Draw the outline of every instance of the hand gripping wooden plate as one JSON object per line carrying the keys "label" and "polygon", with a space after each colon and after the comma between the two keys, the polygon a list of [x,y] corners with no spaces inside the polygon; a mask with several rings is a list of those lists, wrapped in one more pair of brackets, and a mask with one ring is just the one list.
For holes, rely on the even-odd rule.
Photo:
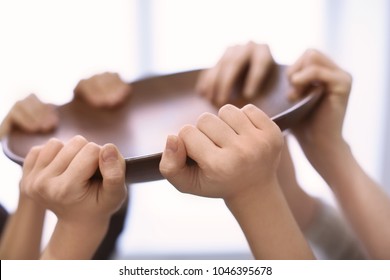
{"label": "hand gripping wooden plate", "polygon": [[[133,92],[122,106],[112,109],[98,109],[92,107],[81,100],[77,99],[57,108],[60,120],[59,126],[53,132],[42,134],[33,134],[24,132],[15,128],[10,133],[2,142],[4,153],[13,161],[22,165],[25,157],[32,146],[44,144],[48,140],[53,137],[66,141],[76,135],[82,135],[87,139],[101,145],[108,143],[115,143],[126,160],[126,184],[164,179],[158,170],[162,152],[165,146],[166,138],[169,134],[177,134],[182,126],[186,124],[195,124],[199,116],[205,112],[217,113],[218,109],[194,92],[194,87],[200,70],[191,71],[146,78],[133,82]],[[313,108],[322,95],[322,90],[319,86],[311,88],[305,97],[295,102],[289,101],[286,96],[288,84],[284,66],[278,65],[273,69],[260,93],[252,100],[245,100],[238,94],[233,97],[230,103],[240,107],[249,103],[255,104],[269,115],[282,130],[289,128],[303,119]]]}

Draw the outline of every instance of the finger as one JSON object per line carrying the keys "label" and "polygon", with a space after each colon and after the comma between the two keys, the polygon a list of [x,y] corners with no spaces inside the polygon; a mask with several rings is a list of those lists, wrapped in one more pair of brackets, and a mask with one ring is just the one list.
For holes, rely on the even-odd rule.
{"label": "finger", "polygon": [[68,141],[57,155],[50,165],[50,169],[53,174],[59,175],[63,173],[67,168],[74,158],[84,146],[88,144],[88,142],[84,137],[80,136],[76,136],[72,138],[72,139]]}
{"label": "finger", "polygon": [[267,114],[255,106],[251,104],[249,104],[242,108],[241,110],[248,118],[251,122],[255,128],[262,130],[275,130],[280,132],[280,130],[278,126],[271,120]]}
{"label": "finger", "polygon": [[295,73],[302,69],[305,58],[305,53],[298,58],[298,60],[288,67],[286,72],[289,79],[291,79],[291,76]]}
{"label": "finger", "polygon": [[52,138],[44,145],[40,152],[35,165],[35,168],[39,169],[39,170],[44,168],[48,166],[53,160],[57,155],[64,145],[63,144],[60,140],[53,138]]}
{"label": "finger", "polygon": [[35,165],[39,154],[43,147],[41,146],[34,146],[36,147],[32,147],[28,153],[23,163],[23,175],[25,175],[31,172]]}
{"label": "finger", "polygon": [[115,145],[111,144],[107,144],[102,147],[100,152],[99,161],[99,166],[103,179],[103,189],[109,191],[122,191],[125,183],[125,165],[124,158],[120,154],[118,150]]}
{"label": "finger", "polygon": [[25,131],[29,132],[33,132],[37,130],[39,128],[36,126],[36,122],[31,121],[30,116],[26,110],[25,106],[23,105],[22,101],[18,101],[13,107],[10,112],[10,115],[11,125],[14,125],[20,128]]}
{"label": "finger", "polygon": [[197,86],[197,92],[202,96],[211,102],[213,102],[215,90],[215,86],[218,75],[219,70],[220,72],[220,67],[218,63],[217,65],[212,68],[205,70],[201,72]]}
{"label": "finger", "polygon": [[77,84],[73,91],[75,96],[82,96],[82,93],[84,90],[86,80],[85,79],[81,79]]}
{"label": "finger", "polygon": [[35,131],[39,131],[40,129],[46,121],[45,114],[47,110],[47,105],[43,103],[33,94],[30,94],[26,99],[22,101],[22,111],[25,113],[25,117],[29,119],[29,124]]}
{"label": "finger", "polygon": [[208,73],[212,68],[208,69],[206,69],[199,72],[199,73],[195,87],[195,90],[199,95],[204,96],[205,96],[206,89],[208,86],[209,82],[207,81],[208,79]]}
{"label": "finger", "polygon": [[167,137],[166,145],[159,165],[160,173],[170,182],[174,185],[179,188],[186,183],[189,183],[188,180],[190,172],[190,167],[186,165],[187,156],[187,152],[184,144],[182,140],[177,136],[171,135]]}
{"label": "finger", "polygon": [[79,97],[85,101],[89,104],[93,106],[98,107],[100,106],[99,99],[98,101],[95,97],[94,99],[93,96],[99,89],[95,87],[95,82],[93,81],[97,78],[94,76],[88,79],[81,79],[74,90],[74,95]]}
{"label": "finger", "polygon": [[300,71],[291,76],[291,83],[294,90],[293,94],[299,96],[303,95],[305,91],[309,86],[317,83],[330,84],[332,83],[335,77],[333,73],[335,72],[328,68],[323,67],[316,65],[313,65],[306,67]]}
{"label": "finger", "polygon": [[40,123],[41,121],[40,130],[44,131],[48,131],[54,128],[58,125],[59,119],[58,112],[57,114],[56,107],[50,104],[43,104],[41,109],[42,113],[42,114],[39,118]]}
{"label": "finger", "polygon": [[250,58],[251,48],[247,46],[240,46],[235,48],[231,49],[230,53],[227,54],[222,63],[220,72],[218,74],[216,87],[216,102],[220,105],[225,104],[229,97],[233,92],[234,88],[237,84],[239,79],[246,67],[248,67]]}
{"label": "finger", "polygon": [[219,152],[220,148],[213,143],[208,137],[195,127],[190,125],[186,125],[181,129],[179,133],[179,137],[183,142],[188,156],[194,160],[201,168],[205,167],[210,160],[210,158]]}
{"label": "finger", "polygon": [[96,171],[99,165],[99,160],[100,146],[92,142],[87,143],[77,154],[73,159],[66,170],[60,175],[65,177],[63,178],[71,178],[71,182],[85,182],[89,180],[93,175]]}
{"label": "finger", "polygon": [[122,103],[131,92],[133,88],[129,85],[125,83],[120,80],[116,80],[109,88],[108,94],[105,95],[104,106],[109,107],[109,108],[114,107]]}
{"label": "finger", "polygon": [[314,49],[310,49],[306,51],[305,51],[303,55],[292,65],[287,69],[287,74],[290,80],[292,75],[301,70],[305,67],[315,64],[315,65],[327,67],[334,69],[338,68],[337,64],[335,63],[329,58],[325,55],[319,51]]}
{"label": "finger", "polygon": [[305,66],[307,65],[316,64],[325,67],[335,69],[333,68],[338,68],[337,64],[333,62],[330,58],[321,52],[321,51],[313,49],[309,49],[309,50],[305,52],[303,65]]}
{"label": "finger", "polygon": [[118,83],[117,74],[109,72],[105,72],[92,78],[91,83],[93,82],[95,87],[95,91],[93,96],[91,95],[96,100],[96,104],[98,104],[98,107],[111,107],[116,105],[119,92],[118,91]]}
{"label": "finger", "polygon": [[234,130],[222,120],[216,116],[212,114],[208,113],[203,113],[199,118],[197,124],[197,128],[210,139],[213,143],[219,147],[223,147],[227,145],[233,137],[237,136]]}
{"label": "finger", "polygon": [[218,115],[219,117],[239,135],[244,134],[249,130],[253,128],[253,125],[246,115],[239,109],[236,107],[232,105],[229,104],[224,106],[219,110]]}
{"label": "finger", "polygon": [[258,91],[265,82],[265,79],[274,64],[274,61],[269,48],[268,45],[253,45],[253,53],[250,60],[250,67],[245,82],[243,93],[246,98],[253,98]]}
{"label": "finger", "polygon": [[25,99],[16,103],[13,109],[11,110],[13,123],[22,129],[29,132],[46,131],[53,128],[58,122],[58,117],[55,111],[53,106],[48,104],[42,103],[33,93]]}

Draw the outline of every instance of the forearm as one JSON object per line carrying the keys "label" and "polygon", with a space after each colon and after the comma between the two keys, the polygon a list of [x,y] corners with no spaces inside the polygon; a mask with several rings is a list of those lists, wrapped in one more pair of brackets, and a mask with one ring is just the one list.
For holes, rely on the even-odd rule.
{"label": "forearm", "polygon": [[257,192],[247,196],[228,201],[226,203],[228,207],[239,223],[247,239],[253,254],[256,259],[313,259],[314,257],[291,213],[276,180],[270,186],[261,186]]}
{"label": "forearm", "polygon": [[317,200],[305,192],[300,186],[296,177],[295,172],[295,168],[291,156],[288,145],[287,139],[286,139],[281,155],[281,157],[277,172],[278,181],[288,204],[293,215],[300,229],[304,232],[309,228],[313,221],[316,217],[319,211],[319,204]]}
{"label": "forearm", "polygon": [[348,145],[345,143],[342,145],[336,145],[325,154],[318,166],[317,170],[323,177],[332,189],[336,196],[345,214],[370,256],[376,259],[390,259],[390,223],[390,199],[386,194],[363,170],[354,157]]}
{"label": "forearm", "polygon": [[68,260],[73,259],[77,260],[86,259],[91,259],[93,255],[103,239],[108,229],[109,219],[104,219],[97,221],[90,221],[83,223],[68,223],[59,219],[52,236],[47,247],[42,254],[41,259],[51,259]]}
{"label": "forearm", "polygon": [[2,238],[0,248],[0,253],[1,259],[38,259],[40,255],[40,250],[43,226],[45,214],[45,209],[30,199],[21,195],[16,212],[10,216],[5,228]]}

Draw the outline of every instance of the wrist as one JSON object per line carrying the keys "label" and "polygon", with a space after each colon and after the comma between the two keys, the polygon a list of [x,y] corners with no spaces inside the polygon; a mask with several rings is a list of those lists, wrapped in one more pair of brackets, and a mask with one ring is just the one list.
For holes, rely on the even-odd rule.
{"label": "wrist", "polygon": [[265,185],[259,185],[257,189],[249,193],[235,197],[234,199],[225,200],[225,202],[240,226],[248,242],[255,259],[309,259],[313,258],[311,251],[297,225],[275,177]]}
{"label": "wrist", "polygon": [[241,213],[250,209],[252,205],[258,204],[265,200],[268,200],[268,198],[273,196],[277,193],[281,191],[277,180],[276,175],[268,182],[264,184],[260,183],[251,187],[246,188],[246,191],[224,199],[225,203],[234,216],[237,214]]}
{"label": "wrist", "polygon": [[350,148],[347,142],[341,137],[332,139],[328,138],[324,139],[318,143],[304,143],[300,141],[300,144],[306,156],[310,162],[315,168],[319,172],[322,170],[340,162],[340,159],[347,157],[351,154]]}
{"label": "wrist", "polygon": [[346,170],[349,170],[349,172],[355,168],[356,162],[351,149],[347,142],[344,141],[330,145],[323,149],[318,151],[316,156],[308,159],[316,170],[327,183],[328,185],[332,187],[336,184],[335,180],[339,178],[343,178]]}
{"label": "wrist", "polygon": [[80,235],[87,236],[92,233],[103,233],[107,230],[109,225],[110,219],[109,217],[104,217],[85,219],[81,218],[76,220],[77,219],[72,219],[59,217],[58,220],[57,225],[61,228],[68,232],[72,232]]}
{"label": "wrist", "polygon": [[83,223],[80,221],[75,222],[62,219],[59,219],[49,243],[42,255],[42,259],[91,259],[104,237],[108,229],[109,224],[109,220],[96,220]]}
{"label": "wrist", "polygon": [[24,211],[24,209],[28,209],[28,212],[31,213],[42,213],[42,215],[45,211],[46,210],[44,206],[37,202],[33,199],[29,197],[21,192],[20,193],[20,194],[18,202],[18,206],[16,211]]}

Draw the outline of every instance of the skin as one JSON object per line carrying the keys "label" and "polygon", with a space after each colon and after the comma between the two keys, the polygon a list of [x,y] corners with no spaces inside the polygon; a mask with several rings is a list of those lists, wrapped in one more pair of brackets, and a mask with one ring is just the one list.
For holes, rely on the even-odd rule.
{"label": "skin", "polygon": [[270,69],[275,64],[268,45],[250,42],[245,45],[239,45],[228,48],[216,65],[209,69],[202,72],[197,82],[196,89],[202,96],[219,106],[226,104],[240,80],[242,76],[243,72],[247,71],[242,89],[244,97],[249,99],[254,97],[263,84]]}
{"label": "skin", "polygon": [[[28,196],[24,192],[20,192],[17,210],[9,217],[2,236],[0,244],[0,255],[1,259],[39,259],[41,252],[41,240],[43,225],[45,214],[45,207]],[[54,106],[42,102],[33,93],[24,99],[16,102],[0,125],[0,139],[7,135],[12,128],[16,127],[22,130],[33,133],[46,132],[56,128],[59,122],[58,115]],[[112,107],[123,101],[126,93],[124,90],[126,84],[122,81],[118,82],[118,74],[107,73],[100,75],[96,75],[79,83],[80,87],[76,90],[79,96],[88,96],[87,102],[93,105],[104,107]],[[91,90],[100,93],[98,94],[92,94]],[[107,97],[112,96],[112,101]]]}
{"label": "skin", "polygon": [[[21,191],[28,196],[56,214],[58,221],[48,245],[40,258],[44,259],[90,259],[106,233],[111,215],[117,211],[125,199],[127,190],[124,183],[125,169],[124,160],[114,145],[108,144],[102,147],[87,141],[80,136],[76,136],[65,144],[55,139],[50,140],[45,146],[33,148],[26,158],[23,170],[23,176],[21,182]],[[99,167],[103,180],[90,179]]]}
{"label": "skin", "polygon": [[[41,237],[45,214],[45,209],[41,205],[22,193],[20,193],[17,209],[9,218],[3,232],[0,244],[0,255],[1,259],[38,259],[40,255]],[[16,102],[0,125],[0,138],[4,137],[14,127],[30,132],[45,132],[54,129],[58,123],[58,116],[53,106],[42,102],[32,93],[24,99]]]}
{"label": "skin", "polygon": [[[258,94],[261,87],[275,63],[270,51],[268,45],[250,42],[244,45],[239,45],[228,48],[217,64],[213,67],[202,72],[198,80],[196,87],[198,93],[213,102],[220,106],[228,103],[230,97],[244,75],[244,83],[242,87],[243,96],[249,99]],[[285,143],[282,152],[277,174],[280,185],[297,222],[303,232],[308,228],[312,221],[316,217],[319,207],[318,201],[303,191],[296,179],[294,166],[291,157],[287,143]],[[248,71],[246,75],[243,71]]]}
{"label": "skin", "polygon": [[86,101],[93,106],[99,108],[112,108],[121,104],[132,91],[132,86],[122,81],[120,77],[117,73],[106,72],[104,73],[95,75],[87,79],[84,79],[79,82],[74,90],[75,97],[80,98]]}
{"label": "skin", "polygon": [[[295,221],[282,194],[277,178],[276,172],[283,143],[283,137],[278,127],[260,110],[251,104],[240,109],[230,105],[226,105],[219,110],[218,116],[206,113],[199,118],[196,126],[184,126],[177,136],[168,137],[166,147],[160,165],[160,171],[179,191],[205,197],[222,198],[231,212],[235,216],[245,235],[256,259],[312,259],[313,255]],[[196,161],[197,165],[187,165],[186,160],[187,156]]]}
{"label": "skin", "polygon": [[[388,222],[390,218],[390,203],[389,198],[377,183],[372,180],[361,167],[354,157],[348,144],[343,137],[342,130],[352,83],[351,76],[323,54],[315,50],[308,50],[288,70],[288,76],[291,86],[288,96],[292,100],[303,96],[308,86],[321,83],[325,90],[321,103],[312,114],[298,126],[294,127],[292,131],[310,162],[331,188],[344,212],[345,216],[368,253],[369,257],[376,259],[388,259],[390,250],[390,226]],[[252,49],[264,50],[264,46],[251,43],[228,50],[215,67],[201,74],[197,89],[210,100],[218,99],[222,96],[221,102],[228,102],[228,98],[242,73],[243,69],[247,68],[251,69],[254,59],[247,57],[258,57]],[[296,180],[294,169],[288,149],[284,147],[278,172],[278,176],[283,192],[296,219],[302,230],[306,228],[316,216],[318,205],[316,201],[301,190]],[[263,67],[262,74],[269,70],[271,58],[267,58],[264,62],[257,60],[259,67]],[[247,84],[252,78],[260,84],[266,76],[262,75],[248,75],[245,80]],[[221,69],[222,64],[230,70]],[[237,50],[236,54],[232,55],[233,49]],[[221,93],[221,87],[225,92]],[[231,66],[227,67],[230,62]]]}
{"label": "skin", "polygon": [[1,238],[0,249],[0,259],[29,260],[37,259],[40,257],[41,247],[41,238],[45,214],[45,210],[46,209],[24,194],[20,194],[17,210],[9,218]]}
{"label": "skin", "polygon": [[323,84],[325,88],[325,95],[319,107],[311,117],[293,131],[307,158],[332,189],[348,220],[371,258],[378,259],[390,259],[390,223],[390,199],[378,184],[371,179],[358,163],[343,136],[342,129],[352,82],[351,76],[319,51],[313,50],[307,50],[295,64],[290,67],[288,73],[292,88],[289,94],[293,98],[299,97],[302,93],[304,88],[314,82]]}
{"label": "skin", "polygon": [[25,131],[30,132],[45,132],[49,131],[53,129],[57,126],[59,119],[54,107],[49,104],[44,103],[39,100],[33,93],[26,97],[26,98],[15,103],[3,121],[0,126],[0,139],[9,133],[12,127],[17,127]]}
{"label": "skin", "polygon": [[[16,102],[2,122],[0,126],[0,139],[7,135],[13,127],[17,127],[22,130],[33,133],[38,132],[47,132],[55,128],[59,122],[59,118],[54,106],[41,102],[35,94],[31,94],[24,99]],[[81,79],[74,90],[74,97],[83,99],[92,106],[99,108],[111,108],[120,105],[131,92],[132,89],[130,85],[121,80],[117,73],[105,72],[105,73],[94,75],[87,79]]]}

